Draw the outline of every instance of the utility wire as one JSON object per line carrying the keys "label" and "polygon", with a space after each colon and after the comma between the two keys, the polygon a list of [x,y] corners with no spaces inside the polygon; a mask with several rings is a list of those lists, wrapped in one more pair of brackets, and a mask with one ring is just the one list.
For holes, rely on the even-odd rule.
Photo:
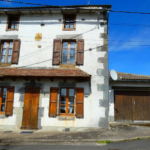
{"label": "utility wire", "polygon": [[10,0],[12,1],[8,0],[0,0],[0,1],[7,2],[20,3],[24,4],[35,5],[45,6],[49,6],[51,5],[44,4],[32,3],[24,2],[18,1],[14,1]]}
{"label": "utility wire", "polygon": [[143,27],[150,27],[150,25],[142,24],[135,24],[123,23],[108,23],[112,25],[117,25],[130,26]]}
{"label": "utility wire", "polygon": [[[122,42],[137,42],[135,43],[140,42],[150,42],[150,40],[117,40],[111,39],[113,40],[109,39],[109,40],[106,38],[101,39],[97,40],[93,39],[85,39],[84,37],[84,40],[88,40],[92,41],[90,40],[99,41],[105,41],[103,40],[110,41],[114,41],[119,42],[117,41]],[[45,37],[42,36],[42,40],[37,42],[40,42],[39,44],[46,43],[52,43],[54,42],[43,41],[43,39],[52,39],[53,41],[53,38]],[[26,42],[36,42],[35,40],[33,41],[26,41],[25,39],[21,39],[21,41]],[[22,37],[25,38],[23,37],[32,38],[36,38],[32,36],[20,36],[18,37]],[[68,38],[68,40],[69,40],[69,39]],[[92,45],[93,45],[93,44],[92,43]]]}
{"label": "utility wire", "polygon": [[150,12],[137,12],[125,11],[121,11],[109,10],[112,12],[116,12],[127,13],[140,14],[150,14]]}
{"label": "utility wire", "polygon": [[[45,62],[51,61],[52,59],[48,59],[49,60],[41,61],[41,62],[36,62],[37,63],[29,64],[29,65],[25,65],[25,66],[19,66],[15,68],[23,68],[23,67],[28,67],[28,66],[31,66],[36,64],[44,63]],[[89,51],[89,49],[91,50],[94,50],[95,49],[96,50],[97,48],[100,48],[100,47],[107,47],[108,45],[96,46],[98,46],[84,50],[84,52],[86,52]],[[128,45],[128,46],[137,46],[137,45]],[[141,46],[150,46],[150,45],[141,45]],[[49,47],[51,47],[50,45]],[[77,54],[76,52],[75,54]],[[30,57],[29,55],[28,57]],[[57,58],[58,56],[56,56]],[[41,52],[41,51],[38,51]],[[138,45],[139,46],[139,45]],[[48,48],[48,47],[47,47]],[[49,49],[48,49],[49,50]],[[26,59],[26,58],[25,59]]]}

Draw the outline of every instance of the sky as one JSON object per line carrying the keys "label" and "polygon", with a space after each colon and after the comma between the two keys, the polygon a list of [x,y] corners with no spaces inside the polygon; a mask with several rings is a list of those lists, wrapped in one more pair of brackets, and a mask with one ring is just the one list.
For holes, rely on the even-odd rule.
{"label": "sky", "polygon": [[[138,14],[126,13],[110,12],[109,19],[109,69],[111,70],[115,70],[119,72],[133,73],[137,74],[150,75],[150,14]],[[149,5],[150,7],[150,0],[142,0],[144,1],[138,0],[90,0],[90,4],[111,4],[112,6],[112,10],[116,10],[136,12],[150,12]],[[51,5],[87,5],[89,0],[57,0],[53,1],[49,0],[20,0],[20,1],[24,2],[37,3]],[[0,7],[8,7],[31,6],[35,6],[33,5],[29,5],[6,2],[0,2]]]}

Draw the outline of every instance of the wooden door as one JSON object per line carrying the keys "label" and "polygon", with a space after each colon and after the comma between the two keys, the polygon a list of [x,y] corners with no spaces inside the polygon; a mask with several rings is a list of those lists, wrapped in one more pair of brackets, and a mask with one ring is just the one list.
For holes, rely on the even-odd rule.
{"label": "wooden door", "polygon": [[39,102],[39,98],[40,88],[33,88],[32,93],[31,109],[31,113],[30,128],[33,129],[37,129],[38,119],[38,112]]}
{"label": "wooden door", "polygon": [[38,115],[39,98],[40,88],[38,87],[26,87],[25,90],[24,106],[23,117],[22,121],[22,125],[21,129],[37,129]]}
{"label": "wooden door", "polygon": [[115,114],[115,120],[146,120],[150,120],[150,91],[115,91],[115,97],[114,95],[115,100],[115,104],[114,108]]}
{"label": "wooden door", "polygon": [[143,107],[142,109],[144,101],[142,94],[142,92],[138,91],[134,91],[133,94],[132,98],[132,102],[133,108],[132,106],[133,110],[133,120],[143,120]]}
{"label": "wooden door", "polygon": [[114,108],[115,116],[115,120],[133,120],[132,109],[132,95],[131,97],[132,93],[129,91],[130,92],[126,91],[115,91],[115,104]]}

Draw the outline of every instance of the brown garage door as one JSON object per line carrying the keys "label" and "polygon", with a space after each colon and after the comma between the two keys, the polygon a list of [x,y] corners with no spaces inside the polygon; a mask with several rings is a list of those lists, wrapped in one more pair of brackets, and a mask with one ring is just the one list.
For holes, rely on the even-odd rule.
{"label": "brown garage door", "polygon": [[118,120],[150,120],[150,91],[115,91],[115,105],[114,109],[115,113],[115,118],[116,122]]}

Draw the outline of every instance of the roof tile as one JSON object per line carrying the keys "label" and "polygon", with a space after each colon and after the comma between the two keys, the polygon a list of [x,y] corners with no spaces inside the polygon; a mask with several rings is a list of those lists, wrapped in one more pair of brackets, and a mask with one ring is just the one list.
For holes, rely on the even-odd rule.
{"label": "roof tile", "polygon": [[[133,74],[120,72],[117,72],[118,78],[118,80],[150,80],[150,76],[146,75]],[[109,77],[111,79],[112,79],[110,75]]]}
{"label": "roof tile", "polygon": [[89,77],[90,79],[91,75],[77,68],[71,69],[60,69],[62,68],[56,69],[29,69],[30,68],[26,69],[10,68],[1,68],[0,71],[0,77],[9,77],[7,76],[12,77],[10,76],[17,77],[22,76],[39,77]]}

